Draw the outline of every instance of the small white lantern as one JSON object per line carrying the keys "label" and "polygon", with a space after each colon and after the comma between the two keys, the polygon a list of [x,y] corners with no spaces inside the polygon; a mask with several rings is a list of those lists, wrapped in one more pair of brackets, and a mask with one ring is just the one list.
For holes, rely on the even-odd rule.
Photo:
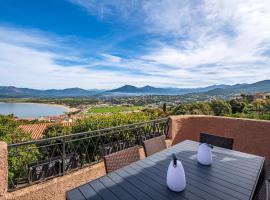
{"label": "small white lantern", "polygon": [[180,192],[184,190],[186,186],[186,182],[185,173],[182,163],[178,160],[177,159],[175,154],[173,154],[173,160],[170,162],[167,173],[167,185],[169,189],[176,192]]}
{"label": "small white lantern", "polygon": [[199,145],[197,155],[197,160],[200,164],[205,165],[211,165],[213,161],[212,158],[212,151],[211,151],[213,147],[214,146],[204,143],[203,143]]}

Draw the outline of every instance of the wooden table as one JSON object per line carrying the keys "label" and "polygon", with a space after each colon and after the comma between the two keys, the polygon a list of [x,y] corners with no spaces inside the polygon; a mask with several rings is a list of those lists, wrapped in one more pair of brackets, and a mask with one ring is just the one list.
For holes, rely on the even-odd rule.
{"label": "wooden table", "polygon": [[[190,140],[186,140],[170,148],[155,154],[121,169],[69,191],[67,194],[67,200],[83,200],[87,199],[100,200],[109,200],[150,199],[158,200],[177,199],[187,199],[196,200],[198,199],[213,200],[221,199],[226,200],[232,200],[236,199],[247,200],[252,198],[258,179],[262,171],[264,161],[263,157],[225,149],[214,146],[213,153],[214,162],[211,167],[198,164],[196,158],[197,150],[199,143]],[[175,153],[184,166],[187,183],[186,189],[182,192],[178,193],[170,191],[166,185],[166,175],[168,166],[171,159],[172,153]]]}

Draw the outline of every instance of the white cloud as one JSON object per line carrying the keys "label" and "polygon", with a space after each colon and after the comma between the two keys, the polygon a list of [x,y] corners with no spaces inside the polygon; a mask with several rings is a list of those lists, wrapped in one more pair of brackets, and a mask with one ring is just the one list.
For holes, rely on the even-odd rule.
{"label": "white cloud", "polygon": [[106,61],[114,63],[118,63],[122,60],[121,57],[116,56],[108,54],[103,54],[105,53],[101,54],[105,59]]}
{"label": "white cloud", "polygon": [[[151,30],[158,34],[170,34],[175,39],[175,45],[170,45],[165,42],[159,45],[151,52],[143,57],[154,62],[170,66],[174,66],[179,67],[177,71],[167,72],[172,75],[183,75],[198,82],[198,77],[204,77],[215,82],[224,82],[235,83],[241,81],[246,82],[250,82],[268,78],[270,74],[270,62],[269,55],[264,54],[265,50],[269,50],[270,38],[270,6],[269,1],[265,0],[253,1],[254,0],[245,1],[227,0],[222,1],[208,0],[203,2],[199,5],[192,5],[191,1],[181,1],[166,0],[156,3],[150,0],[146,5],[146,10],[149,14],[148,19],[153,25]],[[187,70],[193,73],[188,75]],[[205,73],[212,70],[211,74]],[[203,64],[205,67],[199,70]],[[175,9],[180,11],[176,13]],[[213,77],[212,73],[216,74]]]}
{"label": "white cloud", "polygon": [[49,37],[47,33],[45,38],[45,34],[43,34],[36,30],[32,30],[20,29],[12,27],[8,27],[0,26],[0,31],[1,41],[4,42],[4,41],[8,43],[19,45],[23,45],[42,46],[48,46],[46,47],[54,46],[54,43],[48,39]]}
{"label": "white cloud", "polygon": [[70,2],[78,5],[81,6],[86,9],[88,13],[92,15],[96,15],[101,18],[104,18],[113,16],[117,15],[119,21],[123,19],[126,20],[132,15],[138,13],[138,12],[142,5],[142,1],[140,0],[115,0],[111,1],[109,0],[105,1],[95,0],[69,0]]}
{"label": "white cloud", "polygon": [[198,23],[192,18],[194,18],[193,14],[198,12],[198,9],[196,5],[192,5],[192,1],[186,0],[163,0],[159,1],[146,1],[143,5],[143,9],[147,15],[145,20],[148,25],[150,25],[146,27],[151,31],[172,35],[172,36],[185,34],[189,34],[192,32],[190,28],[194,28],[193,24]]}

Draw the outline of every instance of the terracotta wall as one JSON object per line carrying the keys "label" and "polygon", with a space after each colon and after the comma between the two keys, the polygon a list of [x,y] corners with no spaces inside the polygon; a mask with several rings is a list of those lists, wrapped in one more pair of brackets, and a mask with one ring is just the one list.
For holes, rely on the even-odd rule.
{"label": "terracotta wall", "polygon": [[187,139],[199,141],[199,132],[205,132],[217,135],[230,137],[234,138],[234,144],[233,148],[240,151],[254,154],[263,156],[270,159],[270,121],[258,120],[243,119],[222,117],[210,116],[194,116],[188,115],[184,116],[172,116],[170,122],[170,127],[169,136],[173,139],[173,145]]}

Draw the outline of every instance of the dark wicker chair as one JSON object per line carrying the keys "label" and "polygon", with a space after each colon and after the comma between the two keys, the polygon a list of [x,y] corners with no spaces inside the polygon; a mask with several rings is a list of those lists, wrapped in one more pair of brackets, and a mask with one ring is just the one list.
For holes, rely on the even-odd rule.
{"label": "dark wicker chair", "polygon": [[[59,157],[54,157],[50,159],[46,160],[42,160],[37,162],[31,163],[27,165],[28,175],[28,182],[30,183],[43,180],[49,178],[60,175],[63,171],[63,161],[61,156],[57,156]],[[79,166],[79,156],[75,153],[69,153],[71,154],[67,154],[64,161],[65,165],[64,171],[66,172],[75,169]]]}
{"label": "dark wicker chair", "polygon": [[136,161],[140,160],[139,148],[138,146],[134,146],[117,152],[104,156],[104,161],[105,165],[106,173],[109,173],[121,168],[130,164]]}
{"label": "dark wicker chair", "polygon": [[102,145],[100,147],[101,154],[103,157],[110,154],[126,149],[130,147],[135,146],[135,143],[133,142],[131,142],[127,140],[120,140],[113,142]]}
{"label": "dark wicker chair", "polygon": [[255,200],[269,200],[270,198],[270,185],[269,180],[265,180],[263,184],[258,193],[254,199]]}
{"label": "dark wicker chair", "polygon": [[143,141],[143,145],[146,157],[147,156],[149,156],[155,153],[163,150],[166,149],[165,136],[163,135],[161,136],[155,137],[148,140]]}
{"label": "dark wicker chair", "polygon": [[212,144],[212,145],[228,149],[232,149],[233,148],[233,144],[234,140],[233,138],[229,138],[220,136],[213,135],[205,133],[200,133],[200,141],[201,143],[205,143]]}

